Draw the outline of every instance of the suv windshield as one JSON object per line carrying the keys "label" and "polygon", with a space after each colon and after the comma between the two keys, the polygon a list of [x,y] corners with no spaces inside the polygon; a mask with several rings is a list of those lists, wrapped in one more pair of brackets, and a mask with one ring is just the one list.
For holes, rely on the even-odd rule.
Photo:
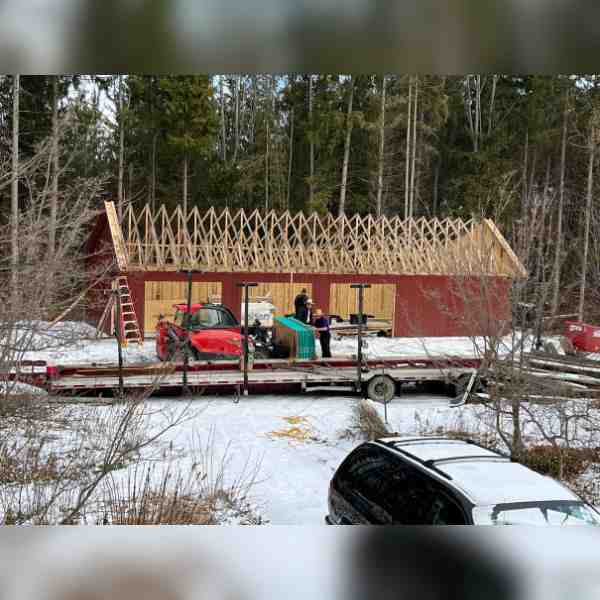
{"label": "suv windshield", "polygon": [[594,526],[600,526],[600,514],[590,507],[582,502],[572,501],[542,501],[538,502],[530,502],[498,504],[493,506],[473,507],[473,522],[478,525],[532,525],[569,526],[573,525]]}

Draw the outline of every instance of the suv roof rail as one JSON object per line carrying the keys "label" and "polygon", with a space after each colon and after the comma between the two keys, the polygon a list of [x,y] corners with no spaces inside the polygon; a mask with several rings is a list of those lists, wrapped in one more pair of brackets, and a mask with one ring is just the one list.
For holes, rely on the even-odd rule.
{"label": "suv roof rail", "polygon": [[465,439],[440,436],[430,436],[428,437],[419,437],[400,439],[396,439],[384,438],[378,441],[387,444],[400,445],[412,443],[427,443],[433,441],[456,442],[478,445],[476,441],[469,438]]}
{"label": "suv roof rail", "polygon": [[460,456],[448,457],[437,459],[430,459],[424,462],[426,464],[430,464],[433,466],[442,463],[466,461],[477,460],[487,461],[502,462],[510,462],[510,458],[499,455],[466,455],[464,456]]}
{"label": "suv roof rail", "polygon": [[422,459],[403,449],[397,447],[392,443],[388,442],[384,442],[376,440],[379,443],[397,452],[435,472],[446,479],[451,480],[453,479],[450,475],[439,469],[433,464],[427,464],[432,461],[425,461]]}

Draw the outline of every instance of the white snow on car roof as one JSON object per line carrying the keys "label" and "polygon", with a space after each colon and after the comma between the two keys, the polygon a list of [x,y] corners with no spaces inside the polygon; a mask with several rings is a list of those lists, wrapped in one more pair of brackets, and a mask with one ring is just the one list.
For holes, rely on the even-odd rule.
{"label": "white snow on car roof", "polygon": [[575,495],[557,481],[539,474],[532,470],[518,463],[511,462],[497,453],[464,441],[439,438],[399,438],[386,438],[384,441],[392,444],[400,450],[407,452],[423,461],[433,460],[435,468],[449,475],[452,479],[452,483],[461,489],[478,505],[491,505],[501,503],[542,501],[547,500],[580,500]]}
{"label": "white snow on car roof", "polygon": [[385,441],[392,443],[396,448],[407,452],[423,461],[432,460],[434,461],[457,457],[466,457],[483,456],[491,458],[489,459],[502,458],[498,454],[473,444],[470,444],[461,440],[437,439],[423,440],[414,440],[398,438],[390,438]]}
{"label": "white snow on car roof", "polygon": [[466,461],[442,463],[436,467],[451,476],[454,484],[466,492],[477,505],[489,505],[501,503],[544,501],[547,500],[579,500],[573,493],[553,479],[537,473],[519,463],[509,462],[493,462],[473,460]]}

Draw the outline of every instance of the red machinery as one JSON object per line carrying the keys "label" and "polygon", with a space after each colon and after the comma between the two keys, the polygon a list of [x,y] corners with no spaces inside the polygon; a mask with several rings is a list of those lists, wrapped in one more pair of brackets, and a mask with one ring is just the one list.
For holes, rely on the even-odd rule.
{"label": "red machinery", "polygon": [[565,321],[565,335],[571,342],[575,348],[584,352],[589,352],[594,353],[600,351],[600,327],[594,326],[578,321]]}
{"label": "red machinery", "polygon": [[[191,304],[191,313],[189,325],[189,341],[191,348],[192,356],[198,360],[214,360],[239,359],[243,353],[243,336],[240,329],[240,325],[231,311],[222,305],[203,303]],[[156,350],[158,358],[163,361],[172,359],[178,351],[185,346],[186,340],[185,318],[187,311],[187,304],[178,304],[173,306],[176,310],[173,322],[167,321],[162,315],[156,326]]]}

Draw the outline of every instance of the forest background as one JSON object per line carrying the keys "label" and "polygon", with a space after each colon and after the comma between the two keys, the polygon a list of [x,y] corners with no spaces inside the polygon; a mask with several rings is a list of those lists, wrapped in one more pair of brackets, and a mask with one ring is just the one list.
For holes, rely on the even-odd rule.
{"label": "forest background", "polygon": [[51,245],[60,234],[52,231],[53,213],[71,195],[60,192],[86,179],[102,182],[94,204],[101,209],[103,199],[113,198],[121,212],[127,204],[207,209],[211,206],[266,210],[371,214],[420,218],[492,217],[526,263],[533,284],[547,284],[553,311],[570,304],[582,284],[590,290],[585,300],[595,306],[600,275],[600,221],[596,197],[600,102],[598,79],[593,75],[518,76],[498,74],[438,75],[238,74],[181,76],[135,75],[96,75],[0,76],[0,164],[10,165],[14,155],[16,122],[18,135],[18,165],[26,165],[50,143],[52,157],[47,168],[18,178],[16,208],[13,185],[0,186],[0,225],[8,225],[12,213],[29,210],[41,177],[50,180],[48,211]]}

